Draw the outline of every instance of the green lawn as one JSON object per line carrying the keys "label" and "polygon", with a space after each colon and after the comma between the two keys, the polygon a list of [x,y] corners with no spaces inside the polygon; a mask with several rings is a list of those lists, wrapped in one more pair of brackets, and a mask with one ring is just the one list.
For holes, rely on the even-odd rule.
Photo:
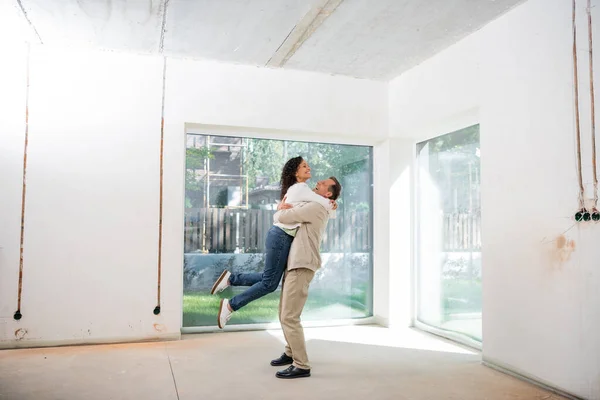
{"label": "green lawn", "polygon": [[[370,316],[371,312],[367,305],[366,284],[353,295],[325,289],[311,290],[302,317],[303,321],[316,320],[359,318]],[[218,296],[212,296],[205,292],[184,292],[183,326],[187,327],[200,326],[215,326],[218,309],[221,298],[230,298],[245,289],[229,287]],[[443,284],[443,303],[445,318],[450,318],[452,314],[471,313],[481,312],[481,282],[451,279],[444,279]],[[280,291],[277,291],[255,301],[233,314],[229,324],[245,324],[277,322]]]}
{"label": "green lawn", "polygon": [[[311,290],[302,316],[303,321],[349,318],[361,318],[371,315],[366,303],[366,295],[364,290],[350,296],[346,293],[340,293],[329,290],[323,289],[319,290]],[[183,326],[187,327],[200,326],[215,326],[218,309],[221,298],[230,298],[237,293],[241,292],[245,288],[234,288],[230,287],[216,296],[203,292],[185,292],[183,302]],[[243,324],[277,322],[280,291],[276,291],[249,304],[233,314],[229,324]]]}
{"label": "green lawn", "polygon": [[444,310],[446,315],[465,313],[474,313],[481,312],[482,308],[482,293],[481,282],[477,280],[445,279],[443,281],[443,292]]}

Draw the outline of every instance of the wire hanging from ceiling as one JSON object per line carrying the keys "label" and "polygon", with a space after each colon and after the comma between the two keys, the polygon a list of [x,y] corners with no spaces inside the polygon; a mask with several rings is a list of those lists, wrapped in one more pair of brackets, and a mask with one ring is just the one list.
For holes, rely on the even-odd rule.
{"label": "wire hanging from ceiling", "polygon": [[164,121],[165,99],[165,88],[166,80],[167,62],[166,57],[163,56],[163,75],[161,116],[160,135],[160,150],[159,183],[159,195],[158,242],[157,276],[157,303],[153,311],[153,315],[159,315],[161,312],[161,293],[162,271],[162,250],[163,228],[163,187],[164,159]]}
{"label": "wire hanging from ceiling", "polygon": [[577,45],[576,41],[577,37],[576,28],[576,0],[572,0],[572,21],[573,43],[573,54],[574,76],[575,104],[576,137],[577,153],[577,166],[579,189],[579,206],[580,212],[585,212],[584,197],[584,190],[582,174],[581,145],[581,139],[579,107],[578,67],[577,60]]}
{"label": "wire hanging from ceiling", "polygon": [[596,158],[595,115],[595,99],[594,88],[593,65],[593,50],[591,5],[591,0],[587,0],[588,31],[589,55],[590,94],[591,106],[591,125],[592,147],[592,158],[593,174],[594,194],[593,219],[597,221],[600,220],[600,214],[597,209],[598,203],[598,186]]}
{"label": "wire hanging from ceiling", "polygon": [[22,302],[24,263],[24,247],[25,225],[26,198],[27,180],[27,161],[29,137],[29,106],[30,84],[31,47],[28,43],[27,47],[26,72],[26,87],[25,110],[25,134],[24,141],[23,164],[22,187],[21,210],[20,244],[18,285],[17,302],[17,309],[13,317],[17,321],[22,318],[21,308]]}

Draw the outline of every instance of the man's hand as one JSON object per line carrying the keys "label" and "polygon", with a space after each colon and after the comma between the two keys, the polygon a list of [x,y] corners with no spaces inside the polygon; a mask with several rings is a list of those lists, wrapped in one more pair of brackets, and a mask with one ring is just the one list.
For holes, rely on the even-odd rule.
{"label": "man's hand", "polygon": [[286,201],[286,197],[284,197],[282,201],[278,204],[277,210],[281,210],[294,208],[293,207],[293,205],[285,202]]}
{"label": "man's hand", "polygon": [[334,200],[330,200],[330,202],[332,205],[333,206],[332,209],[335,210],[338,208],[337,202]]}

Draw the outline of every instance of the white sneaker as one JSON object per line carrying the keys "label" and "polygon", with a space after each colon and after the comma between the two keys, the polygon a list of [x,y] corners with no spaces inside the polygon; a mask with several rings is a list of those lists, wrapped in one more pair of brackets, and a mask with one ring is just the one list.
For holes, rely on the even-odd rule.
{"label": "white sneaker", "polygon": [[210,293],[212,295],[219,293],[225,289],[230,286],[228,282],[231,275],[230,271],[224,270],[218,279],[214,283]]}
{"label": "white sneaker", "polygon": [[229,310],[228,304],[229,306],[229,300],[227,299],[221,299],[221,301],[217,319],[219,329],[223,329],[231,317],[232,313],[233,312]]}

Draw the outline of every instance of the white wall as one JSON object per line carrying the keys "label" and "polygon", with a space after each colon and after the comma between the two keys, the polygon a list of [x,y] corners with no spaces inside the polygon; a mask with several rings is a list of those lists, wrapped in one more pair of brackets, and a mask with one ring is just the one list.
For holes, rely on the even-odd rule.
{"label": "white wall", "polygon": [[[574,225],[572,217],[577,208],[577,186],[574,135],[573,80],[571,52],[571,3],[563,0],[530,0],[442,53],[393,80],[390,85],[390,135],[423,140],[477,122],[481,123],[483,279],[483,356],[485,360],[582,397],[600,399],[600,275],[598,271],[600,228],[597,224]],[[579,51],[584,157],[584,180],[589,190],[591,178],[589,93],[587,83],[587,31],[584,4],[579,7]],[[567,240],[573,240],[576,248],[567,260],[565,249],[557,248],[557,238],[566,231]],[[595,38],[600,37],[600,9],[593,9]],[[600,67],[597,47],[594,62]],[[600,82],[600,75],[597,71],[594,78]]]}
{"label": "white wall", "polygon": [[19,269],[20,225],[23,154],[25,131],[26,75],[26,53],[23,47],[11,49],[11,56],[3,59],[0,77],[0,87],[4,88],[0,93],[0,157],[0,225],[0,292],[0,335],[4,337],[7,327],[4,318],[11,318],[16,309],[16,294]]}
{"label": "white wall", "polygon": [[163,58],[102,52],[72,53],[42,46],[31,47],[29,106],[30,115],[26,197],[22,320],[12,319],[17,303],[23,150],[25,130],[26,52],[22,49],[9,51],[8,61],[0,66],[0,105],[2,109],[0,131],[2,201],[0,212],[0,347],[172,338],[179,337],[182,314],[183,204],[184,189],[185,123],[237,126],[241,129],[262,129],[271,134],[311,140],[345,140],[373,143],[387,134],[387,84],[304,72],[270,70],[205,62],[168,59],[167,66],[165,117],[162,290],[162,312],[158,317],[152,314],[156,301],[159,202],[159,160],[163,70]]}
{"label": "white wall", "polygon": [[374,241],[374,313],[379,324],[393,328],[404,328],[411,325],[412,313],[412,249],[413,245],[412,190],[414,172],[412,167],[415,145],[413,139],[393,138],[382,142],[375,147],[374,156],[374,178],[375,196],[374,219],[375,232]]}
{"label": "white wall", "polygon": [[[158,336],[178,332],[180,302],[166,290],[163,315],[157,317],[152,314],[155,298],[158,231],[158,163],[162,78],[162,63],[157,59],[143,57],[93,53],[72,54],[40,47],[32,50],[30,59],[29,123],[24,249],[24,271],[21,322],[12,320],[17,298],[18,245],[20,224],[10,224],[2,250],[11,256],[1,265],[4,288],[2,295],[2,346],[134,338]],[[19,107],[20,124],[3,127],[2,142],[14,148],[10,162],[1,173],[15,183],[22,173],[25,101],[16,103]],[[20,218],[21,190],[14,183],[6,193],[12,200],[10,209],[1,208],[2,215],[12,220]],[[20,329],[27,332],[17,344],[15,332]],[[25,81],[17,74],[21,83],[16,89],[18,93],[25,88]]]}

